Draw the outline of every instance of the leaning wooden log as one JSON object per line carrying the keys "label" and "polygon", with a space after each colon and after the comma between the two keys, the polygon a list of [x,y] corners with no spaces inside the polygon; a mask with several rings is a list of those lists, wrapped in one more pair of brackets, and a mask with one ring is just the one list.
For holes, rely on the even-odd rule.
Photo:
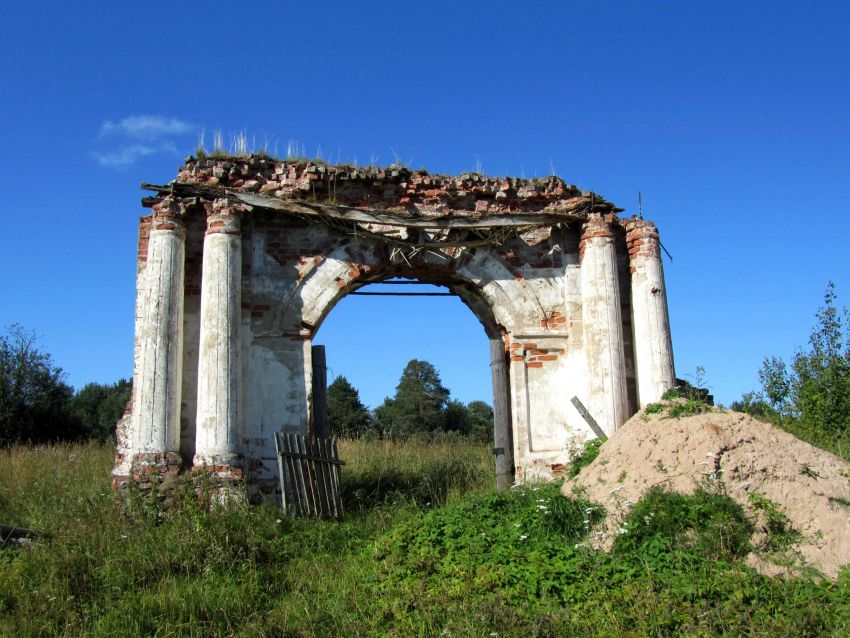
{"label": "leaning wooden log", "polygon": [[21,539],[48,538],[52,537],[49,533],[37,530],[29,529],[15,526],[11,526],[0,524],[0,547],[4,547],[12,543]]}

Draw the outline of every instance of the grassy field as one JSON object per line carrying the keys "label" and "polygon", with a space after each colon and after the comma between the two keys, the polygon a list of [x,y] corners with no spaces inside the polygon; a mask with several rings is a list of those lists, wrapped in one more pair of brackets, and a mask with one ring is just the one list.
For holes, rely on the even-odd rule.
{"label": "grassy field", "polygon": [[112,448],[90,444],[0,450],[0,522],[48,530],[53,539],[0,550],[0,636],[43,636],[609,636],[843,636],[850,635],[850,576],[832,582],[813,579],[776,580],[761,577],[742,564],[752,523],[721,494],[699,494],[689,498],[655,492],[638,506],[610,556],[586,547],[584,537],[603,514],[594,504],[559,496],[557,486],[535,486],[501,494],[492,492],[492,458],[487,445],[463,441],[432,443],[344,442],[343,490],[348,516],[342,523],[294,520],[272,507],[241,507],[209,513],[187,497],[166,511],[151,503],[137,503],[132,516],[119,517],[109,488]]}

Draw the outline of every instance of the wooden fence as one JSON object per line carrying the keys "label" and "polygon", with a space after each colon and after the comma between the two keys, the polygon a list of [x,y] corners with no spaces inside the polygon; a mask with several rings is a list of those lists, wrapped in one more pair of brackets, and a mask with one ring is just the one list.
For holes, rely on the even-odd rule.
{"label": "wooden fence", "polygon": [[340,492],[339,467],[345,463],[340,460],[336,441],[332,439],[313,437],[292,433],[275,433],[274,437],[279,469],[283,508],[287,511],[306,517],[318,517],[340,520],[343,515],[343,511]]}

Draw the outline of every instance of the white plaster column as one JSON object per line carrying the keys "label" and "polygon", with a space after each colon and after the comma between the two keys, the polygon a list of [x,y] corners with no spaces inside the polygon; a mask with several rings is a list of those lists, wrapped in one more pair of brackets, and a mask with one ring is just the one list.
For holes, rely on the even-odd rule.
{"label": "white plaster column", "polygon": [[660,399],[664,393],[675,385],[675,374],[665,286],[658,231],[652,222],[634,219],[626,223],[630,259],[632,306],[632,322],[634,334],[634,345],[638,400],[641,408]]}
{"label": "white plaster column", "polygon": [[133,465],[156,464],[179,465],[180,416],[183,346],[183,317],[185,250],[185,227],[178,217],[179,204],[167,199],[154,206],[147,248],[147,259],[139,281],[137,320],[137,354],[133,388],[135,394],[132,445]]}
{"label": "white plaster column", "polygon": [[238,213],[230,209],[226,200],[216,200],[208,214],[203,253],[201,295],[196,436],[194,466],[234,467],[239,465],[238,413],[241,363],[239,360],[241,304],[241,221]]}
{"label": "white plaster column", "polygon": [[583,344],[587,365],[587,407],[607,435],[612,434],[628,417],[626,379],[621,304],[615,239],[611,225],[599,214],[591,214],[584,227],[580,246]]}

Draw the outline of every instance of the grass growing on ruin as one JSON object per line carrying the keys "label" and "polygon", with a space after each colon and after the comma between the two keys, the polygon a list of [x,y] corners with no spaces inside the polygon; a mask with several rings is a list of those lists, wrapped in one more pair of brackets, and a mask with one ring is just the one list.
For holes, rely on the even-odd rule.
{"label": "grass growing on ruin", "polygon": [[490,446],[458,440],[440,443],[344,442],[343,488],[349,517],[342,523],[295,520],[272,507],[236,507],[228,511],[207,512],[191,499],[179,500],[168,513],[155,506],[137,508],[132,518],[118,518],[109,486],[112,449],[92,444],[0,450],[0,521],[43,529],[54,534],[51,540],[0,550],[0,636],[416,636],[675,635],[844,636],[850,628],[850,576],[836,581],[774,580],[759,576],[742,564],[748,521],[721,493],[672,498],[659,491],[633,509],[611,555],[592,550],[585,538],[603,513],[595,504],[560,496],[557,485],[535,486],[500,494],[490,491],[493,475]]}

